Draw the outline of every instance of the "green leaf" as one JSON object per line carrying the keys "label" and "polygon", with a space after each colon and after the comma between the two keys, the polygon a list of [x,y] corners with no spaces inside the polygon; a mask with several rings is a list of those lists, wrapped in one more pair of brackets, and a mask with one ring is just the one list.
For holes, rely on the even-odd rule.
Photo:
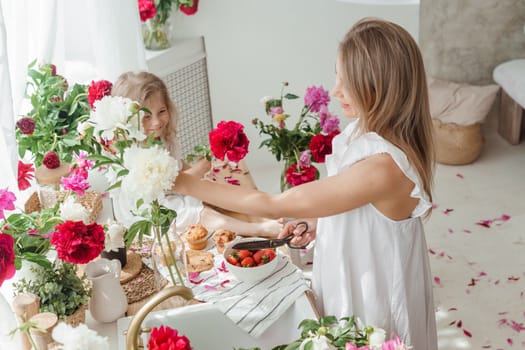
{"label": "green leaf", "polygon": [[300,97],[294,94],[288,93],[283,97],[289,100],[299,99],[298,98]]}

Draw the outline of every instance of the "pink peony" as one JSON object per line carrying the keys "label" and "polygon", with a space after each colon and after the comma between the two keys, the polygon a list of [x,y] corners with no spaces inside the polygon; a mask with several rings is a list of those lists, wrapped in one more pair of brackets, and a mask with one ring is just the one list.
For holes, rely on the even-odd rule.
{"label": "pink peony", "polygon": [[292,164],[286,171],[286,182],[292,186],[296,186],[300,185],[304,183],[310,182],[315,180],[317,175],[317,169],[313,166],[303,168],[299,169],[297,164]]}
{"label": "pink peony", "polygon": [[152,18],[156,15],[157,11],[153,0],[138,0],[138,4],[140,16],[141,21],[144,22]]}
{"label": "pink peony", "polygon": [[15,203],[16,197],[13,192],[11,192],[6,189],[0,189],[0,219],[4,219],[5,218],[4,214],[4,210],[14,210],[15,208],[14,201]]}
{"label": "pink peony", "polygon": [[234,121],[220,121],[216,128],[209,133],[210,149],[215,157],[221,160],[228,159],[229,161],[238,162],[244,158],[248,152],[249,141],[243,130],[244,126],[241,124]]}
{"label": "pink peony", "polygon": [[306,106],[310,106],[310,110],[313,112],[319,112],[322,106],[326,106],[330,102],[330,98],[328,92],[321,86],[317,87],[313,86],[307,88],[304,98],[304,102]]}
{"label": "pink peony", "polygon": [[92,81],[90,86],[88,88],[88,101],[91,107],[94,108],[94,102],[103,98],[103,97],[111,94],[112,84],[110,81],[104,80],[97,81]]}
{"label": "pink peony", "polygon": [[79,196],[83,196],[86,190],[90,188],[90,184],[87,180],[87,172],[76,172],[67,177],[62,177],[60,181],[61,181],[65,190],[69,190],[75,192]]}
{"label": "pink peony", "polygon": [[67,221],[56,226],[51,238],[51,242],[55,247],[57,252],[58,258],[67,262],[75,264],[85,264],[98,257],[104,248],[105,234],[103,227],[96,223],[87,225],[80,221]]}
{"label": "pink peony", "polygon": [[31,186],[30,180],[33,179],[34,176],[32,172],[35,170],[32,163],[30,163],[26,164],[19,160],[18,163],[18,187],[21,191],[25,190]]}
{"label": "pink peony", "polygon": [[4,233],[0,233],[0,287],[4,281],[13,277],[16,271],[14,263],[15,259],[14,246],[14,238],[10,235]]}
{"label": "pink peony", "polygon": [[158,327],[154,327],[150,333],[150,337],[148,341],[148,348],[151,350],[191,350],[192,348],[190,342],[186,336],[178,334],[178,331],[167,326],[162,326]]}

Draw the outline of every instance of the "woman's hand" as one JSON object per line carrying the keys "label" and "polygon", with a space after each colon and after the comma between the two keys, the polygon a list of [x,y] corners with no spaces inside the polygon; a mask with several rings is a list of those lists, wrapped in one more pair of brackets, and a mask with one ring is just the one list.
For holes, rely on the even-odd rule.
{"label": "woman's hand", "polygon": [[185,173],[202,178],[210,171],[211,167],[211,162],[204,158],[202,158],[196,162],[190,167],[184,170]]}
{"label": "woman's hand", "polygon": [[[290,242],[291,245],[296,246],[306,246],[310,242],[315,239],[316,234],[317,218],[309,219],[296,219],[285,223],[281,231],[278,236],[278,238],[284,238],[292,234],[296,236]],[[306,222],[308,225],[308,231],[301,236],[301,234],[303,231],[303,226],[299,225],[296,230],[296,226],[298,222]]]}

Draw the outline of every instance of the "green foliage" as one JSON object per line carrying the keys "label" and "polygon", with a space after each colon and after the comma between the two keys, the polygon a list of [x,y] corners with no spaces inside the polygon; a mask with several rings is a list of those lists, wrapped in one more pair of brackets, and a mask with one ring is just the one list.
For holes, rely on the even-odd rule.
{"label": "green foliage", "polygon": [[59,75],[53,75],[51,65],[47,64],[35,68],[36,60],[28,65],[29,80],[26,87],[26,95],[30,100],[33,109],[26,115],[35,121],[35,128],[33,134],[24,134],[17,127],[16,134],[19,154],[22,159],[27,151],[31,151],[36,167],[41,166],[44,154],[53,149],[58,155],[61,161],[71,162],[73,151],[77,152],[82,149],[90,150],[92,146],[88,143],[89,137],[85,141],[79,137],[78,124],[88,119],[90,108],[87,98],[87,86],[76,84],[70,89],[65,78]]}
{"label": "green foliage", "polygon": [[45,254],[49,251],[50,245],[49,239],[45,236],[53,231],[55,226],[63,221],[58,215],[58,204],[55,207],[45,208],[38,212],[26,213],[23,212],[10,214],[0,223],[3,232],[12,236],[15,241],[15,268],[20,269],[23,260],[30,261],[44,267],[50,267],[51,265]]}
{"label": "green foliage", "polygon": [[46,311],[56,313],[59,318],[63,319],[72,314],[81,306],[87,303],[91,294],[91,290],[90,285],[85,276],[79,277],[77,274],[77,265],[70,264],[62,261],[57,261],[49,267],[39,267],[36,271],[34,280],[28,281],[24,278],[20,281],[15,283],[15,287],[19,293],[29,292],[39,296],[41,305],[39,310],[42,312]]}
{"label": "green foliage", "polygon": [[199,145],[194,147],[194,152],[196,153],[188,154],[186,157],[186,162],[191,163],[196,160],[204,158],[209,161],[211,161],[211,151],[209,146],[207,145]]}

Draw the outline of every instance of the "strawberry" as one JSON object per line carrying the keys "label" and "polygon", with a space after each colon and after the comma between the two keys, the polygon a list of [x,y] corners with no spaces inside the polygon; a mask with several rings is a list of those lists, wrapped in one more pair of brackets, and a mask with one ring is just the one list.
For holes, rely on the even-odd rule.
{"label": "strawberry", "polygon": [[253,258],[249,256],[242,259],[241,264],[242,267],[251,267],[255,266],[255,262]]}
{"label": "strawberry", "polygon": [[250,257],[252,256],[252,252],[249,250],[239,250],[238,253],[240,262],[241,261],[246,257]]}
{"label": "strawberry", "polygon": [[55,151],[50,151],[45,154],[42,162],[45,167],[49,169],[54,169],[59,167],[61,163],[59,158]]}

